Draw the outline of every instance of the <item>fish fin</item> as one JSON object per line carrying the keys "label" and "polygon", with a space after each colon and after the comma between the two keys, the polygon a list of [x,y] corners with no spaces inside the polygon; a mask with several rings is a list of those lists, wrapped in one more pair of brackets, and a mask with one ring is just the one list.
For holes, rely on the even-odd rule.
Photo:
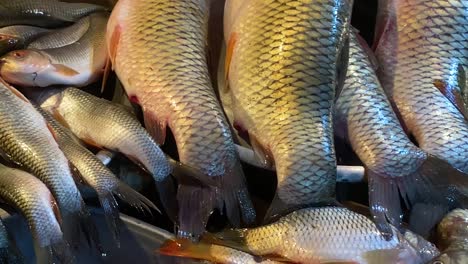
{"label": "fish fin", "polygon": [[355,212],[370,218],[371,216],[370,212],[369,207],[363,205],[352,201],[343,201],[343,206],[354,212]]}
{"label": "fish fin", "polygon": [[40,263],[60,263],[69,264],[76,263],[76,260],[68,243],[63,240],[44,247],[37,247],[38,252],[38,256],[36,256]]}
{"label": "fish fin", "polygon": [[90,247],[95,246],[101,251],[101,245],[96,226],[92,220],[89,212],[86,208],[82,200],[82,207],[81,211],[75,212],[64,212],[62,209],[62,215],[63,223],[62,228],[65,238],[72,246],[76,246],[80,245],[82,237],[82,233],[84,233],[87,242]]}
{"label": "fish fin", "polygon": [[467,107],[466,103],[460,90],[456,88],[441,80],[434,80],[433,84],[459,111],[466,118],[468,118]]}
{"label": "fish fin", "polygon": [[100,93],[103,94],[105,90],[108,79],[112,70],[112,66],[110,58],[108,58],[107,57],[106,62],[103,72],[103,75],[101,87]]}
{"label": "fish fin", "polygon": [[297,209],[283,202],[279,197],[277,193],[275,193],[275,195],[267,211],[263,220],[263,223],[270,223],[274,222],[280,218],[281,217]]}
{"label": "fish fin", "polygon": [[213,255],[211,255],[210,250],[211,245],[204,243],[194,243],[187,239],[178,239],[176,240],[167,240],[157,251],[159,254],[164,255],[172,256],[189,258],[207,260],[213,262],[217,262]]}
{"label": "fish fin", "polygon": [[[369,179],[369,187],[370,209],[378,227],[385,234],[389,234],[389,228],[387,221],[397,227],[401,227],[402,215],[402,211],[399,197],[399,193],[410,210],[414,204],[421,203],[432,204],[449,208],[457,207],[466,208],[468,205],[468,175],[454,168],[447,162],[432,155],[428,154],[426,158],[417,170],[409,175],[403,176],[396,178],[391,178],[380,175],[368,169]],[[427,227],[431,223],[422,223],[431,219],[419,219],[419,224]]]}
{"label": "fish fin", "polygon": [[152,210],[154,210],[161,214],[161,212],[154,203],[144,196],[133,189],[129,186],[123,182],[119,180],[119,183],[116,188],[111,192],[115,195],[120,199],[129,205],[137,209],[141,212],[147,212],[151,214]]}
{"label": "fish fin", "polygon": [[398,248],[394,249],[385,249],[369,251],[365,253],[363,257],[366,261],[366,263],[371,264],[391,263],[398,264],[412,263],[413,261],[408,262],[411,258],[415,258],[411,254],[407,249],[401,249]]}
{"label": "fish fin", "polygon": [[5,81],[1,78],[0,77],[0,82],[5,86],[15,95],[22,100],[28,103],[30,103],[29,99],[26,98],[21,92],[11,85]]}
{"label": "fish fin", "polygon": [[155,114],[151,112],[143,110],[144,116],[144,121],[145,127],[146,129],[153,138],[158,144],[159,145],[163,145],[165,141],[167,124],[166,120],[158,120],[158,118],[156,118]]}
{"label": "fish fin", "polygon": [[252,253],[252,252],[248,247],[245,240],[247,229],[226,229],[222,231],[217,233],[207,233],[202,236],[201,241],[205,243],[219,245],[232,248],[243,252]]}
{"label": "fish fin", "polygon": [[387,41],[384,40],[396,39],[397,20],[395,11],[395,7],[393,6],[395,1],[389,0],[391,1],[379,1],[377,19],[375,29],[374,40],[372,50],[379,50],[381,45]]}
{"label": "fish fin", "polygon": [[274,159],[272,154],[271,151],[266,148],[258,141],[257,137],[249,133],[249,137],[251,145],[256,157],[263,166],[263,167],[268,168],[273,168],[275,165]]}
{"label": "fish fin", "polygon": [[120,248],[120,229],[118,224],[120,223],[119,207],[117,202],[112,192],[100,190],[96,190],[98,197],[100,203],[103,210],[105,219],[113,238],[118,248]]}
{"label": "fish fin", "polygon": [[204,233],[206,225],[210,216],[215,208],[217,203],[216,198],[216,191],[212,188],[198,186],[184,185],[180,184],[178,188],[177,199],[179,206],[179,212],[178,217],[179,223],[177,234],[178,238],[196,238]]}
{"label": "fish fin", "polygon": [[[430,232],[442,219],[448,211],[448,207],[443,205],[418,203],[413,206],[410,213],[410,218],[409,222],[410,230],[426,238],[430,237]],[[422,218],[425,221],[421,221]]]}
{"label": "fish fin", "polygon": [[229,38],[228,44],[226,49],[225,68],[225,92],[229,90],[229,83],[228,78],[229,80],[229,74],[231,63],[233,57],[235,46],[237,42],[238,38],[238,34],[236,32],[232,32]]}
{"label": "fish fin", "polygon": [[112,36],[111,36],[108,49],[109,53],[109,58],[111,62],[112,68],[113,70],[114,68],[116,55],[117,55],[118,46],[121,38],[122,28],[120,25],[116,25],[112,33]]}
{"label": "fish fin", "polygon": [[168,157],[169,162],[173,168],[172,175],[177,179],[180,184],[186,184],[190,185],[191,183],[195,185],[199,185],[215,187],[217,186],[217,182],[213,178],[190,166],[184,164],[173,159]]}
{"label": "fish fin", "polygon": [[80,74],[80,73],[73,69],[65,65],[61,64],[52,64],[52,65],[55,69],[55,71],[67,77],[72,77],[77,75]]}

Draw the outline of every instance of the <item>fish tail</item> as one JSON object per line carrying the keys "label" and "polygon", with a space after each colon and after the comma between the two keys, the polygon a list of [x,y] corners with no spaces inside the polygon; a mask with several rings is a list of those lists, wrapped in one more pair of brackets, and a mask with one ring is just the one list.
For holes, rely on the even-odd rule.
{"label": "fish tail", "polygon": [[150,214],[152,213],[152,209],[160,213],[160,211],[153,202],[152,202],[147,198],[130,187],[130,186],[120,181],[119,182],[115,189],[112,191],[115,196],[119,197],[121,200],[142,212],[147,212]]}
{"label": "fish tail", "polygon": [[101,190],[97,192],[101,206],[104,212],[105,219],[116,245],[120,248],[120,230],[118,225],[119,221],[119,213],[118,204],[112,192],[106,190],[104,191]]}
{"label": "fish tail", "polygon": [[178,208],[176,194],[176,185],[173,178],[170,175],[162,180],[158,180],[156,183],[156,187],[158,192],[160,201],[163,206],[166,213],[171,220],[174,221],[177,219],[177,214]]}
{"label": "fish tail", "polygon": [[58,263],[69,264],[76,263],[76,260],[68,243],[63,240],[44,247],[41,247],[36,250],[38,263]]}
{"label": "fish tail", "polygon": [[211,245],[206,243],[201,242],[196,244],[187,239],[179,239],[175,240],[167,240],[157,251],[159,254],[164,255],[190,258],[207,260],[215,262],[214,256],[210,253],[210,249]]}
{"label": "fish tail", "polygon": [[82,237],[82,233],[84,233],[86,241],[90,247],[96,246],[99,251],[102,252],[101,245],[96,225],[92,220],[89,212],[86,208],[82,200],[82,206],[81,210],[76,211],[72,212],[68,211],[64,212],[62,216],[63,222],[63,232],[66,240],[74,246],[80,245]]}
{"label": "fish tail", "polygon": [[[403,217],[400,196],[402,197],[406,207],[411,209],[416,203],[426,204],[426,206],[419,208],[417,214],[426,214],[428,210],[440,210],[440,208],[451,208],[458,207],[465,208],[468,204],[468,175],[454,168],[447,162],[432,155],[427,155],[426,159],[418,169],[412,174],[396,178],[386,177],[370,170],[368,171],[369,181],[369,189],[370,209],[378,228],[386,235],[392,235],[391,227],[387,224],[389,223],[395,226],[401,226],[402,218]],[[435,217],[421,218],[417,224],[428,227],[436,225],[427,221],[434,221]]]}

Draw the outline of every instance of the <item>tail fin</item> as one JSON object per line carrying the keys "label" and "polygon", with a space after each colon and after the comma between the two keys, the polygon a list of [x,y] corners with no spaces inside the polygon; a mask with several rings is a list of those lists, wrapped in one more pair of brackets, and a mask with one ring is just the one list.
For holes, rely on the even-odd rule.
{"label": "tail fin", "polygon": [[36,247],[36,257],[39,263],[55,263],[72,264],[77,262],[69,246],[66,242],[62,240],[62,241],[55,243],[45,247]]}
{"label": "tail fin", "polygon": [[[448,208],[446,205],[442,205],[426,204],[419,203],[414,205],[411,211],[409,222],[410,229],[414,232],[426,238],[430,237],[430,231],[434,229],[436,226],[448,212]],[[421,221],[422,218],[426,221]]]}
{"label": "tail fin", "polygon": [[119,213],[118,204],[112,193],[106,190],[107,191],[98,191],[98,197],[101,205],[104,212],[105,219],[113,238],[116,243],[118,248],[120,248],[120,232],[118,224],[120,219]]}
{"label": "tail fin", "polygon": [[219,245],[232,248],[243,252],[252,253],[246,244],[245,238],[247,229],[227,229],[217,233],[207,233],[202,237],[202,241],[206,243]]}
{"label": "tail fin", "polygon": [[263,223],[270,223],[291,212],[296,208],[289,206],[282,201],[279,197],[277,193],[276,193],[264,217]]}
{"label": "tail fin", "polygon": [[180,184],[178,192],[179,210],[179,219],[180,225],[178,235],[181,237],[198,236],[204,232],[204,229],[209,217],[214,209],[219,209],[222,213],[224,207],[228,219],[233,226],[238,227],[241,223],[241,218],[244,223],[250,224],[255,221],[256,215],[245,184],[242,171],[239,164],[233,170],[221,177],[212,177],[218,183],[214,185],[221,187],[209,187]]}
{"label": "tail fin", "polygon": [[186,239],[179,239],[175,240],[167,240],[161,247],[158,251],[160,254],[164,255],[181,257],[199,259],[206,260],[214,262],[216,261],[214,257],[210,254],[210,249],[211,245],[204,243],[199,243],[193,244],[190,240]]}
{"label": "tail fin", "polygon": [[[447,162],[431,155],[427,155],[426,159],[418,169],[412,174],[396,178],[390,178],[368,170],[369,180],[370,209],[378,227],[385,235],[391,235],[391,229],[387,222],[396,226],[400,226],[402,221],[402,211],[399,193],[408,208],[411,208],[414,204],[419,203],[432,204],[448,208],[452,208],[457,206],[465,209],[468,205],[468,175],[461,172],[453,167]],[[425,226],[430,225],[430,219],[423,218],[419,220],[419,224]],[[431,210],[428,206],[423,210]]]}
{"label": "tail fin", "polygon": [[79,246],[82,238],[82,231],[85,235],[86,241],[90,247],[96,246],[99,251],[102,252],[101,244],[95,223],[92,221],[91,216],[89,212],[84,205],[84,202],[82,202],[83,206],[81,210],[76,212],[64,211],[62,215],[63,223],[62,229],[66,240],[73,246]]}

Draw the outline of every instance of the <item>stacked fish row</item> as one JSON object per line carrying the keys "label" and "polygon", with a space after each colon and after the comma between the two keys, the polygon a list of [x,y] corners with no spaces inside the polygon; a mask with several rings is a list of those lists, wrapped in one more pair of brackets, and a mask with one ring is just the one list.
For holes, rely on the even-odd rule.
{"label": "stacked fish row", "polygon": [[[225,59],[223,73],[225,84],[218,87],[223,104],[217,98],[208,65],[209,10],[217,1],[199,0],[120,0],[110,14],[105,8],[93,4],[19,0],[0,2],[0,48],[2,53],[0,73],[0,149],[8,166],[0,166],[0,197],[26,216],[38,247],[51,253],[50,261],[69,262],[73,257],[66,243],[75,243],[82,228],[93,241],[98,241],[87,210],[75,181],[82,182],[95,190],[117,243],[120,237],[117,198],[143,211],[157,209],[152,202],[123,183],[87,149],[86,145],[122,153],[152,175],[165,212],[177,223],[179,240],[167,242],[159,253],[231,263],[425,263],[438,255],[438,250],[425,239],[401,227],[408,210],[413,230],[424,234],[435,226],[450,209],[467,207],[468,186],[465,88],[467,59],[468,1],[414,1],[382,0],[380,4],[375,56],[350,25],[352,0],[227,0],[224,13]],[[264,167],[275,169],[277,174],[276,193],[264,219],[266,225],[250,229],[233,229],[214,234],[204,232],[210,216],[215,209],[225,214],[231,225],[252,224],[257,217],[248,192],[230,123],[239,132]],[[371,219],[339,206],[334,206],[337,169],[334,136],[342,137],[350,144],[365,166],[368,177]],[[144,127],[129,109],[74,88],[53,87],[58,85],[84,87],[108,76],[111,66],[123,85],[130,101],[142,107]],[[466,247],[459,233],[466,229],[466,211],[459,209],[447,215],[439,227],[444,253],[434,262],[447,260],[463,261]],[[179,162],[168,156],[159,147],[165,143],[168,128],[176,140]],[[457,230],[453,221],[465,224]],[[415,142],[409,139],[408,132],[414,136]]]}

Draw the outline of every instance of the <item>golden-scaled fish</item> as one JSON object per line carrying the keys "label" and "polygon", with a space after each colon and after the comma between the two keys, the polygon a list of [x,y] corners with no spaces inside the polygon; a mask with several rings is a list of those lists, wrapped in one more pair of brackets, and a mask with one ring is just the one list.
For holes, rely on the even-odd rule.
{"label": "golden-scaled fish", "polygon": [[227,0],[225,12],[225,39],[227,44],[226,69],[233,107],[235,127],[241,131],[247,131],[250,142],[258,156],[265,163],[276,167],[278,181],[276,195],[271,205],[267,217],[286,213],[297,207],[329,200],[334,196],[336,176],[336,162],[333,139],[332,112],[336,89],[341,85],[338,71],[347,65],[347,37],[352,1],[342,0],[319,0],[289,1],[285,0],[265,1],[261,0],[243,1]]}
{"label": "golden-scaled fish", "polygon": [[61,26],[76,21],[80,18],[94,12],[103,11],[107,8],[98,5],[82,3],[68,3],[57,0],[43,0],[39,1],[35,0],[15,0],[13,1],[7,0],[0,3],[0,27],[15,25],[27,25],[52,28]]}
{"label": "golden-scaled fish", "polygon": [[174,185],[171,174],[177,176],[191,176],[204,182],[199,173],[190,168],[172,160],[167,157],[132,113],[125,107],[97,97],[76,88],[67,88],[63,89],[49,89],[45,91],[30,89],[28,96],[32,97],[42,108],[54,116],[74,133],[78,137],[87,143],[94,146],[120,152],[152,174],[159,192],[162,203],[170,216],[175,217],[177,208]]}
{"label": "golden-scaled fish", "polygon": [[118,179],[95,155],[84,147],[76,136],[69,130],[57,122],[54,118],[39,107],[37,107],[38,111],[43,115],[52,131],[55,138],[60,148],[73,167],[77,169],[79,176],[85,183],[93,188],[96,192],[102,208],[104,212],[107,222],[115,240],[119,243],[119,223],[120,217],[116,197],[141,211],[147,211],[151,213],[151,208],[157,210],[156,206],[146,198]]}
{"label": "golden-scaled fish", "polygon": [[[434,155],[447,161],[461,171],[468,173],[468,129],[467,122],[460,110],[464,108],[459,105],[455,105],[439,91],[441,90],[458,101],[461,92],[466,86],[466,68],[468,64],[468,2],[464,0],[411,0],[407,1],[399,0],[379,0],[380,10],[378,20],[375,49],[377,58],[381,66],[378,71],[382,84],[390,99],[394,103],[407,130],[416,140],[420,148]],[[442,177],[446,177],[448,173],[444,171]]]}
{"label": "golden-scaled fish", "polygon": [[468,263],[468,210],[462,209],[455,209],[444,217],[442,221],[439,224],[437,230],[437,244],[441,250],[441,255],[433,260],[430,264],[461,264]]}
{"label": "golden-scaled fish", "polygon": [[44,87],[54,85],[64,85],[85,86],[95,81],[103,74],[107,59],[107,54],[105,42],[105,34],[108,17],[107,13],[93,13],[87,18],[89,22],[80,24],[78,30],[86,29],[86,31],[79,40],[69,45],[60,47],[40,50],[38,49],[19,50],[13,51],[7,54],[0,59],[2,65],[0,69],[0,74],[7,82],[22,86],[33,86]]}
{"label": "golden-scaled fish", "polygon": [[52,31],[36,39],[30,43],[27,47],[29,49],[37,49],[41,50],[48,49],[58,48],[73,44],[81,39],[85,33],[89,31],[91,23],[91,16],[86,17],[82,18],[75,23],[73,25]]}
{"label": "golden-scaled fish", "polygon": [[390,263],[423,264],[437,255],[438,251],[435,246],[414,234],[408,234],[402,235],[396,228],[392,229],[394,235],[390,240],[386,240],[381,234],[372,221],[364,216],[341,207],[319,207],[298,210],[281,218],[276,222],[265,226],[251,229],[234,229],[215,234],[208,234],[205,239],[213,243],[230,247],[259,256],[275,256],[275,260],[282,260],[286,262],[315,264],[322,263],[350,263],[369,264]]}
{"label": "golden-scaled fish", "polygon": [[[337,134],[347,139],[356,153],[365,165],[369,181],[370,208],[379,227],[388,234],[391,230],[386,224],[388,220],[392,225],[400,226],[403,216],[400,201],[400,194],[404,199],[407,208],[412,208],[415,203],[422,202],[428,202],[447,208],[455,203],[457,199],[463,200],[460,193],[454,190],[468,185],[468,176],[453,168],[449,163],[434,156],[415,146],[406,135],[381,86],[375,72],[370,48],[354,34],[350,34],[350,48],[348,68],[344,87],[336,103],[336,111],[335,130]],[[419,212],[415,220],[419,230],[426,232],[433,227],[439,221],[432,222],[430,218],[418,216]],[[414,210],[435,210],[430,207],[418,207]]]}
{"label": "golden-scaled fish", "polygon": [[58,258],[63,263],[68,263],[71,257],[68,245],[64,240],[62,231],[60,226],[61,218],[57,203],[48,188],[38,179],[32,175],[21,170],[9,168],[0,163],[0,198],[9,205],[14,208],[25,217],[31,232],[36,248],[43,252],[36,252],[36,256],[39,256],[51,254],[49,259]]}
{"label": "golden-scaled fish", "polygon": [[172,240],[166,241],[158,251],[159,254],[173,256],[190,258],[194,259],[207,260],[214,263],[233,264],[279,264],[284,262],[275,261],[266,258],[258,257],[242,251],[227,247],[203,242],[195,243],[186,239],[179,239],[177,240]]}
{"label": "golden-scaled fish", "polygon": [[138,103],[143,109],[146,127],[159,144],[164,143],[167,126],[171,129],[176,141],[181,162],[199,170],[217,182],[217,186],[212,188],[204,188],[191,185],[180,185],[178,191],[180,236],[201,233],[213,209],[218,208],[222,213],[225,208],[229,220],[237,226],[240,221],[240,214],[245,222],[252,222],[256,216],[251,204],[240,163],[236,151],[229,126],[215,95],[208,72],[206,52],[208,21],[208,0],[183,0],[177,1],[155,0],[120,0],[114,8],[108,26],[108,48],[112,64],[128,95],[132,101]]}
{"label": "golden-scaled fish", "polygon": [[38,27],[30,26],[16,25],[18,26],[11,26],[0,28],[0,56],[12,50],[17,49],[22,49],[26,47],[29,43],[41,36],[51,31],[50,30]]}
{"label": "golden-scaled fish", "polygon": [[17,164],[37,177],[47,186],[57,201],[63,220],[63,230],[67,240],[79,240],[80,228],[83,228],[91,236],[96,235],[93,224],[90,222],[89,213],[86,208],[83,200],[73,179],[68,162],[56,142],[48,128],[45,120],[34,108],[25,97],[12,87],[2,81],[0,83],[0,117],[2,121],[0,124],[0,148],[7,158]]}

